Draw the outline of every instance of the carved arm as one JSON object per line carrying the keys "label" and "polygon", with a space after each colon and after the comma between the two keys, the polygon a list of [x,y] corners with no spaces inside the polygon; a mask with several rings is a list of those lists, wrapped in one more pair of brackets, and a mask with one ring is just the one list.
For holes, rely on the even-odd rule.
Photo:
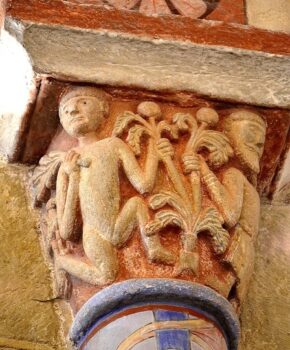
{"label": "carved arm", "polygon": [[138,192],[142,194],[146,193],[151,192],[153,188],[155,183],[158,165],[159,159],[158,154],[154,146],[154,140],[150,139],[147,151],[147,155],[144,172],[140,167],[133,153],[129,147],[121,140],[117,138],[117,149],[119,153],[119,156],[126,174],[131,183]]}
{"label": "carved arm", "polygon": [[222,180],[220,181],[217,177],[208,167],[205,161],[201,160],[201,166],[200,168],[202,181],[205,185],[211,198],[218,208],[222,214],[226,223],[230,228],[237,224],[241,214],[243,203],[244,181],[244,177],[242,173],[238,170],[234,168],[230,168],[224,171],[222,175]]}
{"label": "carved arm", "polygon": [[[68,240],[74,235],[77,221],[77,211],[79,199],[78,197],[79,179],[79,168],[76,164],[78,157],[78,155],[73,151],[74,156],[72,156],[72,161],[69,168],[67,159],[60,168],[57,179],[56,193],[57,215],[59,230],[60,235],[63,240]],[[75,163],[74,168],[71,164]],[[72,154],[70,151],[67,155]]]}

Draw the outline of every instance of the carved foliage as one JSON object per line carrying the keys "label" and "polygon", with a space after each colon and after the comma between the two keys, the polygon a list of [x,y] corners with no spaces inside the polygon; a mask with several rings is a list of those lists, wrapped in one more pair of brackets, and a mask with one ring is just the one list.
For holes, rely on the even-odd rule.
{"label": "carved foliage", "polygon": [[[213,206],[204,210],[202,203],[202,190],[200,184],[200,174],[198,170],[186,171],[189,176],[193,193],[189,195],[186,186],[186,179],[180,174],[176,164],[170,156],[162,159],[172,183],[174,191],[162,191],[150,198],[149,205],[155,211],[169,205],[172,209],[164,209],[157,212],[153,221],[146,226],[148,236],[152,235],[169,225],[176,226],[180,228],[183,239],[183,250],[194,253],[197,235],[201,232],[207,232],[211,236],[214,250],[219,255],[226,251],[229,241],[229,234],[223,227],[223,218]],[[157,141],[163,132],[167,132],[169,138],[176,140],[178,136],[178,131],[182,133],[187,132],[189,136],[184,155],[196,155],[205,148],[208,153],[206,161],[213,166],[218,167],[226,163],[233,154],[233,151],[226,136],[220,132],[206,129],[216,124],[220,118],[213,109],[203,108],[198,111],[196,117],[188,113],[176,113],[173,117],[173,125],[163,120],[157,124],[155,119],[160,119],[161,113],[157,104],[146,102],[138,106],[139,114],[126,112],[117,119],[114,130],[114,135],[120,135],[128,129],[127,141],[138,156],[141,150],[140,144],[142,134],[146,134]],[[180,273],[185,269],[198,273],[191,265],[182,267]],[[153,110],[159,112],[154,114]],[[149,119],[148,123],[144,118]]]}
{"label": "carved foliage", "polygon": [[[226,188],[213,173],[212,169],[218,169],[228,162],[233,155],[233,150],[227,137],[223,132],[216,130],[219,117],[216,111],[210,108],[200,108],[195,115],[188,113],[175,113],[171,120],[165,120],[158,104],[146,101],[138,105],[137,112],[127,111],[118,116],[112,134],[116,137],[101,141],[108,142],[109,147],[122,147],[126,158],[126,162],[134,161],[132,166],[126,169],[125,174],[136,171],[138,164],[134,159],[133,152],[137,157],[146,152],[144,159],[157,167],[161,161],[172,185],[167,188],[158,189],[158,193],[153,193],[156,173],[149,182],[143,186],[142,174],[145,170],[140,167],[133,178],[137,178],[139,195],[129,200],[122,208],[116,208],[111,217],[117,218],[123,210],[135,210],[133,221],[141,215],[143,218],[139,228],[142,235],[142,241],[146,241],[148,260],[160,263],[172,263],[172,256],[162,246],[158,238],[159,231],[169,226],[178,227],[181,244],[180,256],[175,271],[179,275],[186,270],[198,275],[199,259],[197,247],[198,235],[203,234],[210,236],[213,250],[218,256],[224,254],[229,246],[230,236],[226,228],[230,226],[225,213],[227,209],[227,191],[231,193],[230,189]],[[98,176],[96,167],[91,167],[91,161],[96,162],[99,156],[87,160],[85,150],[79,155],[77,150],[66,152],[52,152],[42,158],[34,173],[33,179],[36,195],[36,203],[46,202],[53,193],[61,164],[76,161],[77,173],[72,166],[62,168],[65,172],[67,187],[64,191],[65,197],[50,210],[56,221],[51,227],[49,241],[68,248],[64,242],[70,238],[69,232],[75,221],[79,186],[86,186],[86,183],[80,183],[79,173],[81,168],[91,168],[85,172],[94,178]],[[85,273],[76,268],[75,276],[94,284],[104,284],[116,278],[117,268],[112,256],[108,256],[100,250],[99,254],[103,254],[103,261],[108,278],[104,278],[98,266],[81,262]],[[123,232],[111,229],[106,242],[112,250],[126,242],[130,233],[125,237]],[[186,141],[183,155],[173,151],[181,134]],[[92,145],[90,156],[94,156],[94,152],[107,152],[106,147]],[[64,218],[61,226],[56,220],[56,207]],[[118,159],[116,164],[106,164],[108,173],[121,163]],[[96,225],[100,222],[114,228],[115,222],[106,224],[98,218]],[[152,220],[148,222],[149,208],[153,211]],[[127,146],[118,139],[126,135]],[[149,191],[148,203],[141,195]],[[115,192],[109,198],[118,198],[119,194]],[[124,222],[125,229],[134,223]],[[233,120],[238,123],[241,117],[237,115]],[[211,192],[206,181],[212,181]],[[64,256],[67,250],[58,248]],[[84,99],[83,92],[80,96],[80,104]],[[203,185],[207,187],[207,193],[203,193]],[[97,276],[95,281],[90,279],[92,275]],[[83,113],[86,113],[85,105],[82,105]],[[66,203],[67,198],[74,202]],[[84,219],[87,213],[81,213]],[[130,217],[125,212],[124,218]],[[101,104],[96,102],[96,108]],[[99,117],[97,112],[94,117]],[[70,267],[70,272],[75,268]],[[146,171],[144,177],[148,177]],[[65,266],[70,265],[66,261]],[[204,168],[207,172],[205,177]]]}
{"label": "carved foliage", "polygon": [[64,152],[50,152],[49,154],[42,157],[39,163],[39,166],[34,170],[33,179],[33,185],[35,189],[35,195],[34,202],[35,200],[35,205],[39,205],[44,202],[48,201],[51,194],[51,190],[55,189],[57,174],[64,157]]}

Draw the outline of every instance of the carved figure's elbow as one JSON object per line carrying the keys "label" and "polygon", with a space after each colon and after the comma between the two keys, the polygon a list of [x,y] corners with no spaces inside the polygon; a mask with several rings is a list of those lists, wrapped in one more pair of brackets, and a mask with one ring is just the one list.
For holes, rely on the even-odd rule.
{"label": "carved figure's elbow", "polygon": [[227,209],[229,210],[224,210],[224,219],[226,224],[229,228],[233,227],[237,224],[239,219],[239,215],[238,215],[231,209]]}
{"label": "carved figure's elbow", "polygon": [[153,190],[154,184],[153,184],[150,182],[147,182],[143,183],[140,189],[140,194],[145,195],[143,194],[147,194],[149,193]]}
{"label": "carved figure's elbow", "polygon": [[149,186],[142,186],[139,190],[140,194],[144,195],[150,192],[150,190]]}

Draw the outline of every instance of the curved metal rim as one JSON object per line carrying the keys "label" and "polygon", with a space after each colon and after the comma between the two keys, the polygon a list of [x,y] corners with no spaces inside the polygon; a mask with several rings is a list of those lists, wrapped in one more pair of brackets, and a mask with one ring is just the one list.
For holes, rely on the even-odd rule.
{"label": "curved metal rim", "polygon": [[200,284],[170,279],[133,279],[114,284],[97,293],[83,305],[77,314],[70,331],[70,340],[78,347],[84,338],[90,331],[91,327],[100,319],[121,309],[142,303],[173,303],[182,306],[195,309],[198,312],[207,314],[222,328],[228,343],[229,350],[237,350],[240,331],[239,322],[236,314],[230,303],[223,297],[211,289]]}

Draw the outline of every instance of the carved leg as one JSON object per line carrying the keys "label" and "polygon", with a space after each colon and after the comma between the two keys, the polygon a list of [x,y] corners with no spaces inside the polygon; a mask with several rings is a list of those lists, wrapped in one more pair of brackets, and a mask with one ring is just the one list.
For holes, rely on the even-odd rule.
{"label": "carved leg", "polygon": [[254,241],[240,226],[236,226],[234,233],[234,237],[232,243],[223,259],[224,262],[230,264],[235,272],[237,277],[237,285],[236,289],[237,297],[240,305],[242,303],[246,295],[254,267]]}
{"label": "carved leg", "polygon": [[118,264],[115,249],[111,243],[103,238],[96,230],[84,230],[83,235],[83,245],[86,255],[93,264],[89,264],[71,255],[63,255],[56,254],[55,259],[55,265],[57,270],[59,271],[63,270],[85,282],[95,285],[105,285],[114,281],[118,271]]}
{"label": "carved leg", "polygon": [[122,209],[117,219],[114,232],[113,234],[112,241],[115,246],[121,246],[129,239],[135,225],[138,224],[145,249],[147,254],[150,261],[166,263],[167,264],[173,264],[175,260],[174,256],[166,249],[162,246],[158,235],[155,235],[148,237],[145,232],[145,227],[149,220],[149,214],[148,209],[144,201],[139,197],[134,197],[129,199]]}
{"label": "carved leg", "polygon": [[58,260],[58,257],[63,255],[63,251],[60,249],[60,245],[58,241],[59,240],[52,240],[51,243],[51,247],[53,251],[54,257],[54,258],[55,280],[57,289],[58,297],[69,299],[71,295],[72,289],[72,285],[71,280],[69,275],[64,269],[60,267]]}

